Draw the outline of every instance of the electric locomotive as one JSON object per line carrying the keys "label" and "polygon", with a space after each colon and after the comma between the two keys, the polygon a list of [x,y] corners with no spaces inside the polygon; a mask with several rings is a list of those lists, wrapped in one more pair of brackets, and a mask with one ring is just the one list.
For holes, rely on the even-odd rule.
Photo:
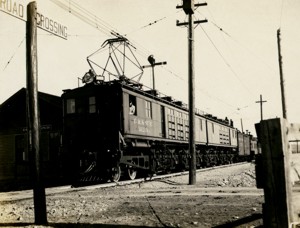
{"label": "electric locomotive", "polygon": [[[129,179],[134,179],[138,170],[144,171],[148,173],[167,172],[175,170],[186,170],[189,166],[188,140],[189,134],[188,109],[180,102],[174,101],[169,97],[159,97],[154,90],[145,91],[141,89],[139,84],[132,83],[125,79],[93,83],[71,90],[65,90],[62,96],[64,108],[64,143],[66,151],[71,157],[69,170],[80,170],[81,174],[91,174],[117,182],[124,173]],[[233,127],[233,123],[227,120],[223,120],[197,113],[195,121],[195,138],[197,157],[197,167],[203,167],[231,163],[238,154],[237,147],[237,130]]]}
{"label": "electric locomotive", "polygon": [[[65,165],[70,175],[77,179],[100,180],[106,180],[117,181],[123,176],[133,180],[138,172],[147,175],[163,172],[171,172],[175,170],[185,170],[189,168],[190,157],[188,148],[189,132],[188,109],[183,103],[150,89],[145,90],[142,84],[132,80],[120,73],[122,69],[117,71],[119,75],[116,80],[104,80],[105,76],[101,75],[100,81],[90,61],[91,70],[81,79],[86,85],[73,89],[65,90],[62,96],[63,106],[63,137],[64,153],[67,161]],[[238,132],[231,120],[219,118],[196,111],[195,120],[196,163],[198,168],[231,163],[238,160],[239,149],[244,141],[238,140]],[[115,39],[106,40],[105,45],[123,44],[128,47],[129,41],[121,36]],[[250,150],[250,140],[246,140],[249,145],[244,146],[244,153]],[[107,68],[103,68],[103,72],[107,72]]]}

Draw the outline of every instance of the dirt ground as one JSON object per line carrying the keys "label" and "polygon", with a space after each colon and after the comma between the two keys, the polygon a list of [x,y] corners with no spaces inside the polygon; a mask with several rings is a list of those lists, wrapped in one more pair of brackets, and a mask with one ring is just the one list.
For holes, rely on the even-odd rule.
{"label": "dirt ground", "polygon": [[197,184],[188,186],[188,175],[180,176],[137,184],[104,188],[80,188],[68,192],[51,194],[51,191],[47,191],[47,212],[48,226],[34,226],[33,198],[14,201],[5,201],[5,197],[12,198],[21,193],[1,193],[0,214],[0,227],[204,227],[256,227],[262,225],[262,215],[263,191],[255,187],[255,177],[254,164],[248,162],[247,164],[201,172],[197,172]]}

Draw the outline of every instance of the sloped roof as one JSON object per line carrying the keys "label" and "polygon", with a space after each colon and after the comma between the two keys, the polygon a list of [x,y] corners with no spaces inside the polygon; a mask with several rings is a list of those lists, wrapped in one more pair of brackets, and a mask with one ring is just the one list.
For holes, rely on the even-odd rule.
{"label": "sloped roof", "polygon": [[[14,129],[18,129],[18,128],[26,126],[26,88],[22,88],[14,94],[4,102],[0,106],[0,131],[8,131]],[[60,97],[42,92],[38,92],[38,98],[40,118],[41,124],[59,124],[62,120],[62,102]]]}
{"label": "sloped roof", "polygon": [[[22,88],[14,94],[1,104],[0,105],[0,112],[4,109],[5,109],[9,106],[15,101],[19,99],[26,98],[26,88],[22,87],[24,88]],[[58,96],[53,95],[42,92],[38,92],[38,99],[44,100],[45,101],[55,106],[60,107],[61,105],[61,98]]]}

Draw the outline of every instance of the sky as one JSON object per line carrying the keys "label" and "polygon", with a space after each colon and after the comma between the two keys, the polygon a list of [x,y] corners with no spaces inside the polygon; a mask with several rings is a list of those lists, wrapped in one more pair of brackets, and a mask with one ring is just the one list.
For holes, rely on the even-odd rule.
{"label": "sky", "polygon": [[[300,58],[300,0],[262,0],[258,1],[222,0],[207,0],[207,5],[197,8],[193,16],[195,20],[208,19],[207,23],[196,25],[194,29],[195,81],[195,102],[197,109],[221,118],[233,119],[235,128],[247,130],[256,135],[254,124],[260,121],[260,104],[256,103],[261,97],[266,101],[263,105],[263,119],[282,117],[282,112],[277,40],[277,29],[281,31],[281,50],[287,112],[287,118],[290,123],[300,123],[300,111],[298,99],[300,67],[297,62]],[[149,65],[147,59],[149,55],[153,55],[157,62],[167,61],[167,65],[155,67],[155,87],[161,93],[171,96],[188,104],[188,31],[186,26],[176,26],[176,20],[183,22],[189,20],[183,10],[175,7],[182,4],[181,0],[81,0],[37,0],[37,11],[49,18],[67,27],[68,38],[64,39],[38,28],[38,87],[40,91],[60,96],[63,90],[83,86],[78,78],[82,78],[89,68],[86,58],[100,48],[104,41],[113,37],[110,32],[115,31],[127,38],[134,47],[134,52],[141,65]],[[26,0],[6,0],[6,6],[0,6],[0,60],[0,104],[21,88],[26,86],[26,71],[25,22],[4,12],[10,3],[25,6],[30,2]],[[141,81],[145,86],[152,87],[151,68],[145,68]],[[88,17],[91,23],[85,22]],[[126,76],[131,77],[131,71]]]}

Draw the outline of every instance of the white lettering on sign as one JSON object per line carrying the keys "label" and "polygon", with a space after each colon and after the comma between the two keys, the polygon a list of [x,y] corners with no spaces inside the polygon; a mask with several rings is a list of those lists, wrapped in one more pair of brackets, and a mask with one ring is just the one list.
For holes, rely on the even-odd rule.
{"label": "white lettering on sign", "polygon": [[56,35],[63,38],[67,39],[67,27],[62,25],[55,21],[49,18],[44,16],[43,14],[39,13],[37,13],[37,25],[38,27]]}
{"label": "white lettering on sign", "polygon": [[133,121],[134,125],[137,125],[137,128],[139,132],[148,133],[150,132],[150,129],[148,128],[152,128],[152,121],[150,120],[145,120],[137,118],[134,118]]}
{"label": "white lettering on sign", "polygon": [[23,5],[11,0],[0,0],[0,10],[7,13],[19,18],[24,19],[24,7]]}

